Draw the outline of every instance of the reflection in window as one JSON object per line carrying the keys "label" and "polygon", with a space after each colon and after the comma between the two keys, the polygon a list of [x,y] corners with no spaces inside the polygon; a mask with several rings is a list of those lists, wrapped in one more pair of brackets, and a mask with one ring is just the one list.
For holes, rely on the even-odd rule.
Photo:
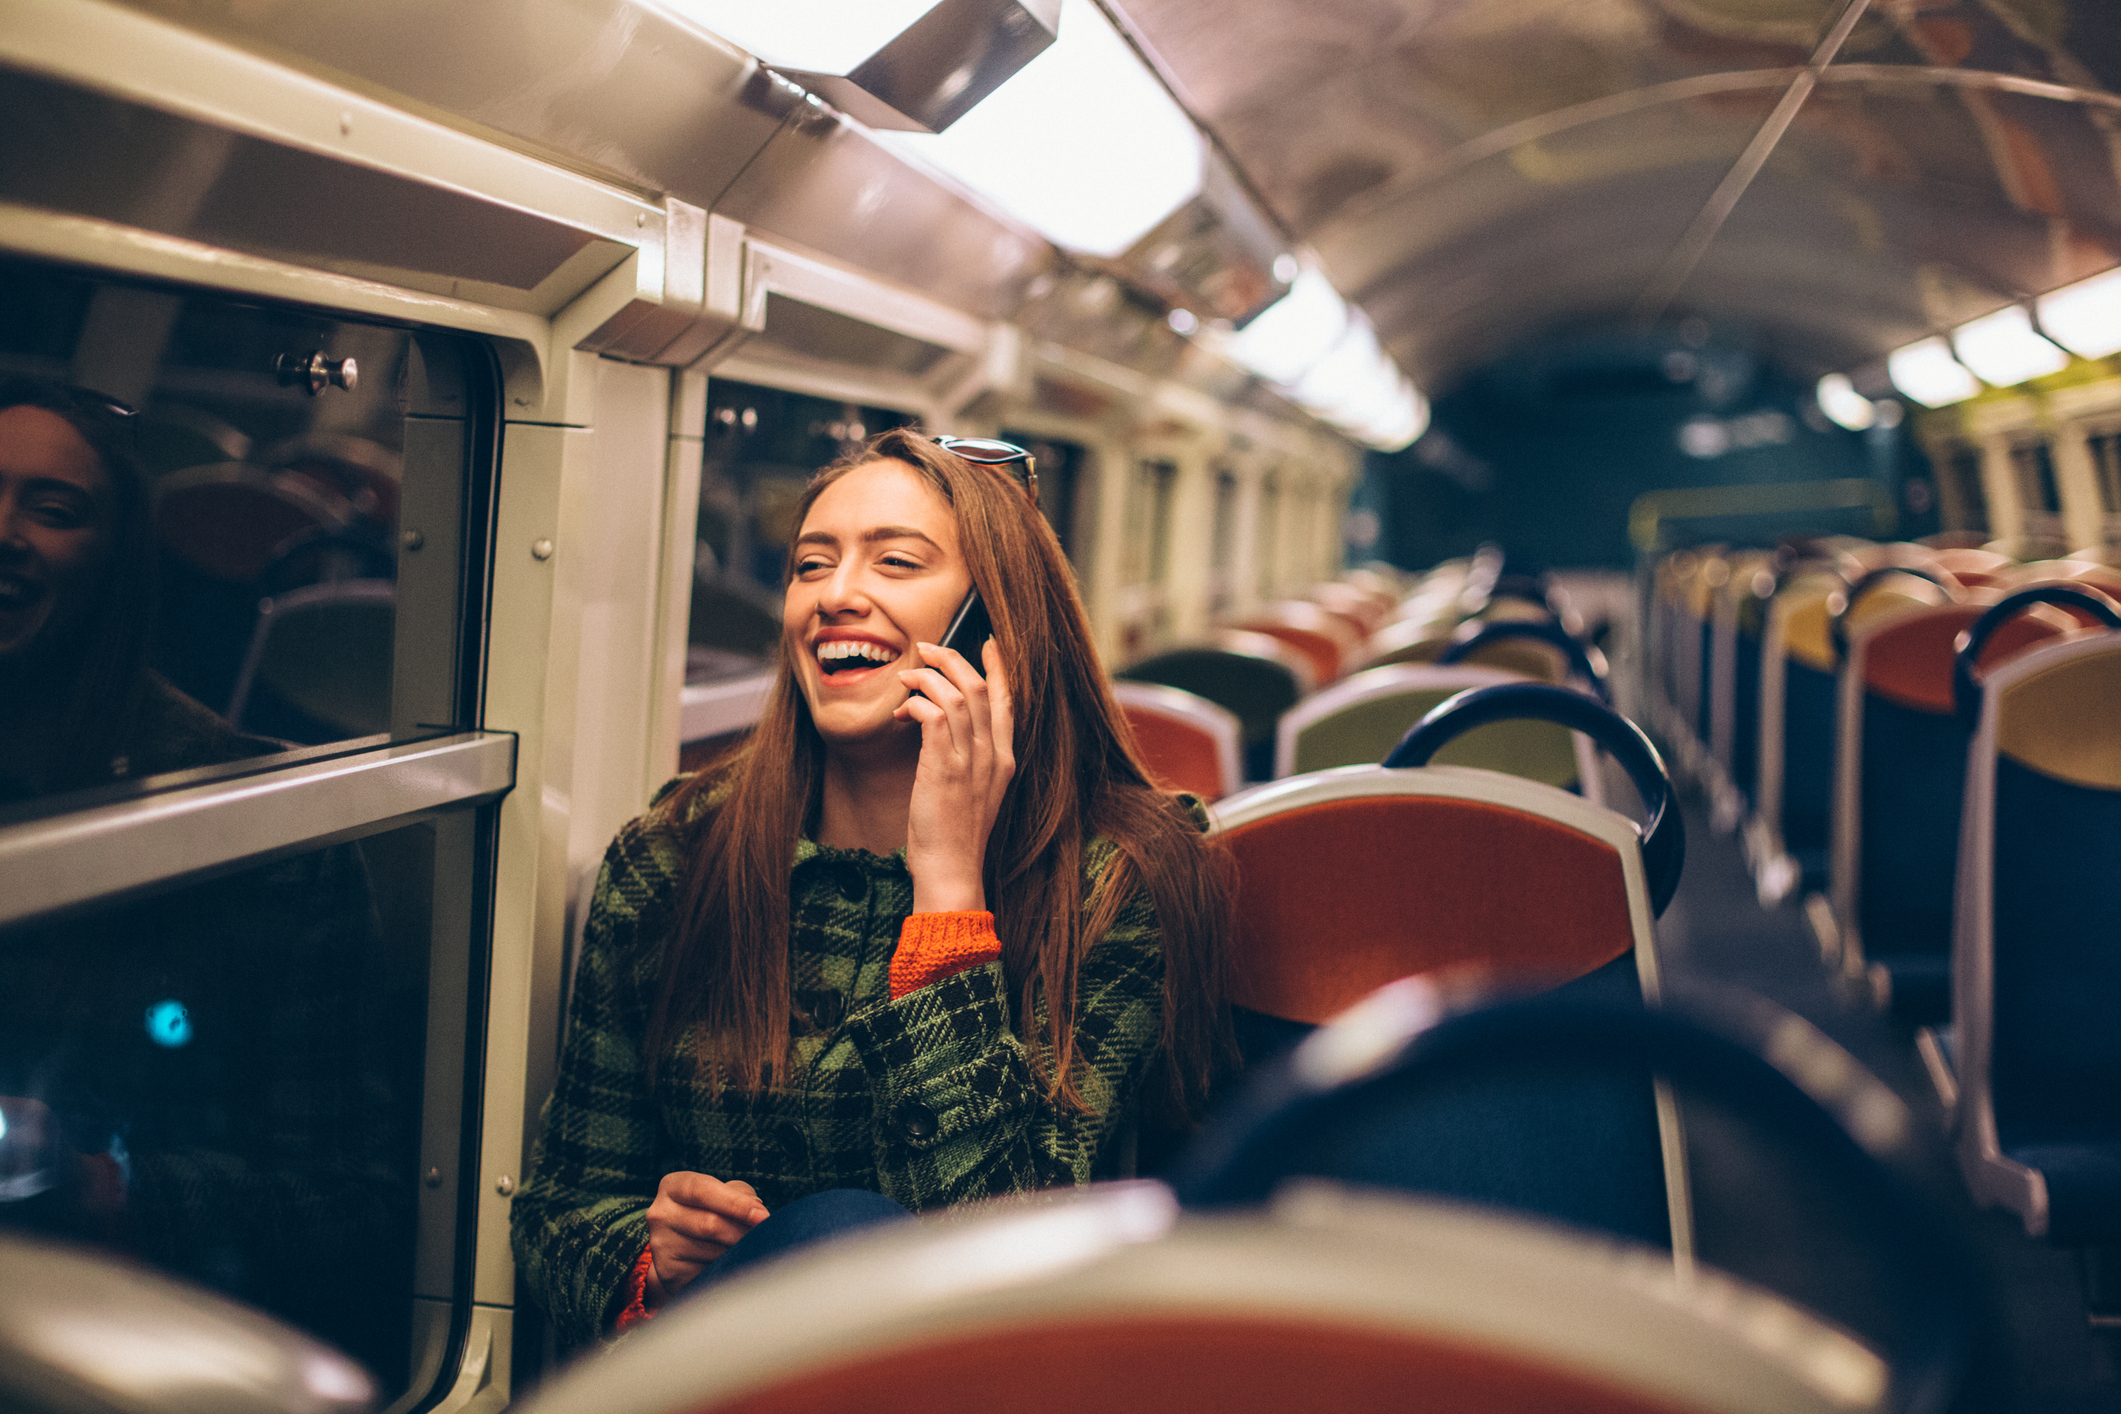
{"label": "reflection in window", "polygon": [[[86,490],[89,505],[70,551],[55,542],[0,547],[0,620],[0,654],[16,666],[0,714],[0,801],[391,730],[401,500],[406,496],[406,414],[431,382],[409,332],[186,292],[128,285],[21,262],[0,262],[0,383],[7,385],[10,471],[17,484],[70,476]],[[462,475],[461,439],[431,472],[454,490]],[[321,388],[292,367],[318,354]]]}
{"label": "reflection in window", "polygon": [[686,681],[697,683],[755,672],[778,640],[783,573],[796,503],[812,474],[873,434],[915,421],[912,415],[724,380],[710,381]]}
{"label": "reflection in window", "polygon": [[437,824],[422,823],[80,915],[0,932],[0,1222],[114,1249],[267,1310],[356,1355],[394,1392],[406,1384]]}

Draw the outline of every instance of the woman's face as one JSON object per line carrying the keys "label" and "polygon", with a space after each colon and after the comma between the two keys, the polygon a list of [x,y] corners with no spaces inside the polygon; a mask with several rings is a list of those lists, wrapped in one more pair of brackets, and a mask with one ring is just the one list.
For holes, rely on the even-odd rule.
{"label": "woman's face", "polygon": [[902,734],[917,738],[918,725],[892,719],[909,694],[897,674],[921,666],[914,643],[938,641],[972,583],[959,552],[955,518],[950,505],[911,466],[896,460],[878,460],[844,474],[819,495],[802,523],[784,609],[784,634],[791,661],[818,730],[829,745],[851,745]]}
{"label": "woman's face", "polygon": [[20,654],[41,638],[54,642],[74,630],[86,616],[105,568],[109,544],[110,483],[96,453],[65,419],[41,407],[17,406],[0,411],[0,660]]}

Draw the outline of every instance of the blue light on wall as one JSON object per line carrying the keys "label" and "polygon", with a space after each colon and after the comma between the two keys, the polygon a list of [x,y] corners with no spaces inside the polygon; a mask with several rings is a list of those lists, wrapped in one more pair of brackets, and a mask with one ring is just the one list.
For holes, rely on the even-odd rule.
{"label": "blue light on wall", "polygon": [[167,999],[148,1006],[145,1015],[145,1027],[150,1040],[162,1047],[175,1049],[186,1045],[193,1038],[194,1030],[187,1008],[177,1000]]}

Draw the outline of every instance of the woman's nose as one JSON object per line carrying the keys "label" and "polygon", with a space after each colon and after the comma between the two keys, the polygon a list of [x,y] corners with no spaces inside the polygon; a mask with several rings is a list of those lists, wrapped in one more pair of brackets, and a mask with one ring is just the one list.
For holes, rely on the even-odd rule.
{"label": "woman's nose", "polygon": [[852,564],[842,563],[824,582],[819,593],[818,608],[821,615],[828,616],[867,608],[867,599],[861,588],[858,570]]}

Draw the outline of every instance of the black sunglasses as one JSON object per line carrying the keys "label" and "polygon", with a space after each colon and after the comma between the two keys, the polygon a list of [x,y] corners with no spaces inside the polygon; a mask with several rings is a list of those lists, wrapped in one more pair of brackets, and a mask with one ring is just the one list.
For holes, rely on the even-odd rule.
{"label": "black sunglasses", "polygon": [[[937,436],[932,439],[937,445],[961,459],[978,465],[1009,469],[1009,473],[1027,493],[1034,504],[1038,503],[1038,482],[1034,456],[1024,448],[1000,439]],[[1014,469],[1021,466],[1020,474]]]}

